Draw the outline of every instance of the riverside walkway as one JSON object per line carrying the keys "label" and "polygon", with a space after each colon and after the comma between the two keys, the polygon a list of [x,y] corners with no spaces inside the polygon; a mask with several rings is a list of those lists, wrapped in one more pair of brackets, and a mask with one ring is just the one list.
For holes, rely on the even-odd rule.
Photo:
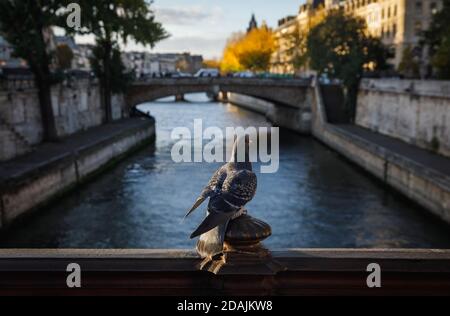
{"label": "riverside walkway", "polygon": [[149,124],[149,121],[142,118],[131,118],[118,121],[108,124],[92,128],[67,137],[62,139],[58,142],[54,142],[44,143],[36,146],[35,150],[28,154],[5,162],[0,162],[0,186],[10,180],[16,179],[26,175],[31,172],[34,172],[56,161],[64,159],[73,155],[81,151],[116,137],[143,127]]}
{"label": "riverside walkway", "polygon": [[380,134],[359,126],[347,124],[337,125],[336,126],[343,130],[378,146],[384,148],[397,155],[405,157],[415,163],[423,166],[428,169],[433,170],[450,179],[450,159],[446,157],[404,142],[404,141]]}

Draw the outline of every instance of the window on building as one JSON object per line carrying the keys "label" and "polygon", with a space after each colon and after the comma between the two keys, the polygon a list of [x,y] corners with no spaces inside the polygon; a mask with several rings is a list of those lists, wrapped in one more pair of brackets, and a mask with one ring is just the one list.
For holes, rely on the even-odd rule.
{"label": "window on building", "polygon": [[416,11],[416,13],[421,13],[422,11],[422,2],[421,0],[417,0],[415,5]]}
{"label": "window on building", "polygon": [[389,53],[392,58],[395,59],[396,55],[396,50],[395,46],[391,46],[389,49]]}
{"label": "window on building", "polygon": [[383,8],[381,12],[382,19],[386,18],[385,17],[385,11]]}
{"label": "window on building", "polygon": [[394,12],[393,13],[394,17],[397,16],[397,5],[395,5],[394,8]]}
{"label": "window on building", "polygon": [[391,9],[392,8],[388,7],[387,14],[387,18],[390,18],[391,16]]}
{"label": "window on building", "polygon": [[414,25],[414,30],[416,35],[419,36],[421,34],[422,30],[422,25],[421,21],[416,21]]}
{"label": "window on building", "polygon": [[395,39],[396,36],[397,30],[397,25],[395,24],[393,24],[392,31],[392,35]]}

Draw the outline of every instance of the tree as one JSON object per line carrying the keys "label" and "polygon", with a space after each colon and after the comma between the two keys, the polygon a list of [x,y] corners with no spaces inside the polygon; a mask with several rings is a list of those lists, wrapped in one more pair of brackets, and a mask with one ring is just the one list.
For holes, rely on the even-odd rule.
{"label": "tree", "polygon": [[220,67],[220,61],[219,61],[215,59],[208,59],[203,61],[203,67],[206,68],[210,68],[219,69]]}
{"label": "tree", "polygon": [[234,33],[227,41],[226,45],[224,49],[222,60],[220,62],[220,68],[222,72],[227,73],[232,72],[236,72],[244,70],[243,66],[240,63],[238,57],[237,44],[243,39],[245,35],[241,33]]}
{"label": "tree", "polygon": [[246,69],[254,71],[267,71],[269,68],[272,55],[276,48],[275,38],[272,31],[263,25],[262,27],[251,30],[242,40],[237,43],[237,57],[241,65]]}
{"label": "tree", "polygon": [[289,58],[289,62],[292,66],[295,72],[306,66],[308,62],[307,43],[307,34],[301,31],[299,25],[296,25],[294,31],[290,33],[283,34],[281,40],[287,44],[286,54]]}
{"label": "tree", "polygon": [[245,34],[239,33],[234,34],[228,41],[224,51],[223,57],[221,63],[221,70],[224,72],[233,72],[245,70],[260,71],[266,71],[269,69],[271,57],[276,48],[276,44],[273,32],[264,25],[259,28],[253,28],[250,32]]}
{"label": "tree", "polygon": [[5,38],[14,48],[14,55],[26,60],[34,76],[34,80],[37,88],[40,107],[41,117],[43,125],[43,139],[49,141],[57,140],[57,133],[52,105],[51,92],[51,87],[54,82],[54,77],[49,67],[53,63],[54,51],[51,50],[50,39],[51,41],[51,27],[56,24],[56,12],[59,5],[59,1],[53,0],[2,0],[0,3],[0,32]]}
{"label": "tree", "polygon": [[433,16],[432,21],[428,30],[422,33],[422,45],[427,45],[429,48],[429,53],[431,57],[431,65],[436,69],[438,77],[442,79],[450,79],[450,25],[448,22],[450,19],[450,0],[443,0],[443,9]]}
{"label": "tree", "polygon": [[321,74],[326,74],[333,79],[340,79],[344,87],[345,97],[345,107],[350,119],[353,120],[355,115],[356,103],[357,95],[360,82],[365,69],[372,70],[378,70],[386,68],[386,61],[389,55],[388,51],[383,45],[380,40],[367,34],[365,21],[360,18],[347,15],[341,10],[334,10],[329,13],[324,20],[311,29],[307,41],[307,45],[310,61],[310,66]]}
{"label": "tree", "polygon": [[[112,93],[126,88],[124,84],[129,76],[123,72],[125,68],[120,57],[120,52],[119,43],[127,43],[130,39],[137,43],[153,47],[155,43],[168,37],[168,35],[160,23],[156,21],[154,14],[150,7],[152,2],[141,0],[99,0],[97,1],[87,0],[78,1],[82,11],[81,26],[80,30],[68,29],[69,31],[84,34],[92,34],[95,36],[96,44],[93,55],[95,59],[93,62],[95,72],[100,81],[102,99],[102,103],[105,110],[105,118],[107,122],[112,121],[111,97]],[[66,0],[67,4],[72,0]]]}
{"label": "tree", "polygon": [[61,44],[56,47],[56,55],[59,69],[70,69],[72,64],[72,61],[74,56],[72,51],[69,46],[65,44]]}
{"label": "tree", "polygon": [[420,66],[414,55],[413,51],[410,46],[406,46],[403,51],[402,58],[402,59],[398,67],[398,71],[406,77],[409,78],[418,78],[420,75]]}
{"label": "tree", "polygon": [[[281,37],[281,41],[285,43],[287,47],[286,54],[289,59],[289,63],[293,66],[294,71],[298,71],[304,68],[308,68],[309,58],[308,50],[307,45],[308,32],[300,27],[300,26],[297,22],[293,31],[285,33]],[[321,4],[312,15],[308,17],[308,29],[311,29],[321,22],[325,17],[325,10]]]}

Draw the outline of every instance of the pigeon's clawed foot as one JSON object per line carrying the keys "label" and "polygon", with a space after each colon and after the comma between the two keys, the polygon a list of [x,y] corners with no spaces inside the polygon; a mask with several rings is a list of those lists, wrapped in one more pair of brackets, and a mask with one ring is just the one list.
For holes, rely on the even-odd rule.
{"label": "pigeon's clawed foot", "polygon": [[200,270],[204,270],[205,266],[207,266],[210,262],[211,264],[212,258],[208,257],[207,257],[200,263]]}
{"label": "pigeon's clawed foot", "polygon": [[218,273],[217,272],[226,262],[225,255],[222,253],[216,255],[212,257],[206,257],[200,264],[200,270],[209,270],[214,273]]}
{"label": "pigeon's clawed foot", "polygon": [[234,215],[233,214],[232,220],[233,220],[240,217],[241,216],[247,214],[247,210],[243,207],[241,207],[238,212]]}

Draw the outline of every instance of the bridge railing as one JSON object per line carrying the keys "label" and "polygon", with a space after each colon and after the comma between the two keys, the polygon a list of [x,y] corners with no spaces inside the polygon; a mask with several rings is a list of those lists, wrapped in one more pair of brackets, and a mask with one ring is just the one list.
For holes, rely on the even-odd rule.
{"label": "bridge railing", "polygon": [[293,78],[289,79],[283,78],[244,78],[222,77],[182,77],[178,78],[147,78],[143,80],[139,80],[134,83],[137,84],[142,84],[149,85],[153,84],[157,85],[165,85],[175,84],[179,85],[188,84],[215,84],[219,85],[230,84],[242,84],[247,85],[251,84],[262,85],[294,85],[309,86],[312,82],[312,78]]}
{"label": "bridge railing", "polygon": [[[201,260],[194,251],[186,250],[71,250],[61,249],[47,250],[3,249],[0,253],[0,295],[21,294],[76,294],[91,295],[112,294],[135,295],[139,294],[150,295],[221,295],[225,294],[240,295],[415,295],[425,294],[450,295],[450,250],[376,249],[303,249],[275,250],[270,253],[270,260],[258,258],[250,259],[241,254],[227,269],[223,269],[217,274],[199,270]],[[68,273],[65,268],[72,263],[79,264],[81,271],[81,288],[77,289],[68,288],[66,284]],[[381,287],[375,287],[367,280],[373,271],[374,264],[380,268],[378,275]]]}

